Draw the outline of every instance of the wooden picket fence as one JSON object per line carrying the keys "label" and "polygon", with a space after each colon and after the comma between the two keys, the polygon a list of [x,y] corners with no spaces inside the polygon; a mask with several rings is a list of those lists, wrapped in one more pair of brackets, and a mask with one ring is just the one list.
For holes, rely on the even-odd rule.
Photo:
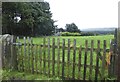
{"label": "wooden picket fence", "polygon": [[[33,44],[33,42],[32,38],[27,37],[24,37],[24,42],[20,42],[20,41],[19,37],[18,37],[14,39],[16,40],[14,43],[10,44],[12,49],[9,49],[9,51],[15,51],[11,53],[13,54],[14,52],[14,55],[12,59],[11,60],[15,64],[11,64],[13,65],[12,68],[15,67],[16,70],[26,72],[30,72],[33,74],[43,74],[49,77],[54,77],[52,76],[58,77],[64,79],[69,79],[88,80],[104,80],[109,77],[109,75],[114,72],[115,69],[111,68],[110,64],[111,66],[115,68],[114,63],[109,64],[107,67],[106,54],[109,55],[107,54],[114,49],[112,47],[109,49],[106,48],[106,40],[104,40],[103,44],[103,48],[101,48],[101,42],[99,39],[97,42],[97,48],[94,48],[94,40],[91,40],[91,45],[92,46],[88,47],[88,40],[85,41],[85,47],[83,47],[80,43],[79,47],[77,46],[76,45],[76,38],[72,43],[70,39],[67,40],[65,39],[62,40],[62,44],[61,45],[60,38],[55,39],[53,37],[51,42],[51,38],[44,38],[42,44]],[[5,60],[3,64],[7,63],[5,62]],[[5,51],[9,53],[7,50]],[[112,62],[114,61],[116,60],[112,60]],[[111,55],[113,55],[112,53]],[[110,69],[110,73],[109,72]],[[111,71],[112,70],[114,71]]]}

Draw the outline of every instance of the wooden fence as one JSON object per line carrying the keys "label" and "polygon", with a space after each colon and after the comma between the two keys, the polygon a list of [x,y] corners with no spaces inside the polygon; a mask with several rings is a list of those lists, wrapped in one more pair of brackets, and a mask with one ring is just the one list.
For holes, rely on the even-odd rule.
{"label": "wooden fence", "polygon": [[[51,38],[44,38],[42,44],[33,44],[33,42],[32,38],[26,37],[28,38],[24,37],[24,42],[20,42],[20,40],[18,36],[15,43],[9,45],[11,45],[11,50],[14,51],[14,57],[12,57],[11,61],[13,61],[13,62],[12,66],[17,70],[19,71],[30,72],[33,74],[43,74],[49,77],[54,77],[52,76],[58,77],[64,79],[70,79],[89,80],[104,80],[109,77],[109,75],[115,71],[110,67],[114,68],[114,62],[112,62],[116,60],[111,60],[109,65],[106,57],[110,55],[108,53],[113,50],[113,48],[107,49],[106,44],[106,40],[103,41],[103,48],[101,48],[101,42],[99,39],[97,42],[97,48],[94,48],[95,42],[94,44],[94,40],[91,40],[91,45],[92,46],[88,47],[88,40],[85,41],[85,47],[83,47],[80,43],[79,47],[77,46],[76,45],[76,38],[72,43],[70,39],[67,40],[63,39],[62,38],[62,43],[60,42],[60,38],[55,39],[53,37],[51,42]],[[113,59],[112,57],[110,60]],[[110,54],[113,55],[113,54],[114,53]],[[4,63],[5,65],[5,60]],[[107,65],[108,63],[108,67]],[[113,66],[110,66],[111,65]],[[114,71],[111,71],[112,70]]]}

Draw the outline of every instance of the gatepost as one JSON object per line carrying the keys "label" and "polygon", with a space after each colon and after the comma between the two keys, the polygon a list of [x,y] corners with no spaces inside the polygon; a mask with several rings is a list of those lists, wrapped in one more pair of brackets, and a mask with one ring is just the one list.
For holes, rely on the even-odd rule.
{"label": "gatepost", "polygon": [[118,61],[117,74],[117,79],[120,80],[120,1],[118,4],[118,31],[117,42],[118,50],[117,48],[118,54],[118,60],[117,63]]}
{"label": "gatepost", "polygon": [[16,36],[13,36],[12,34],[11,47],[11,69],[13,70],[17,70],[17,51],[15,43],[16,43]]}

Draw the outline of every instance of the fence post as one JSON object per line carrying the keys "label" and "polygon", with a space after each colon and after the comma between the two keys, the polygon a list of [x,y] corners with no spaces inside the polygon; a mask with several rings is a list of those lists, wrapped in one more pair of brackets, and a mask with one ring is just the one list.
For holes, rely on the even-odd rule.
{"label": "fence post", "polygon": [[46,38],[44,36],[43,41],[43,64],[44,74],[46,74]]}
{"label": "fence post", "polygon": [[63,39],[62,48],[62,79],[64,79],[64,72],[65,70],[64,69],[65,59],[64,55],[65,57],[65,39]]}
{"label": "fence post", "polygon": [[[117,38],[117,45],[118,49],[117,47],[118,55],[117,54],[118,58],[117,56],[117,63],[118,61],[117,66],[117,72],[116,70],[117,74],[117,80],[120,80],[120,60],[119,62],[120,56],[120,26],[118,29],[117,35],[118,33]],[[119,5],[120,7],[120,2]]]}
{"label": "fence post", "polygon": [[2,38],[0,38],[0,69],[2,69]]}
{"label": "fence post", "polygon": [[48,38],[48,75],[50,78],[50,38]]}
{"label": "fence post", "polygon": [[4,58],[3,60],[4,54],[4,42],[2,37],[1,43],[2,51],[1,55],[1,59],[2,63],[1,64],[3,69],[4,67]]}
{"label": "fence post", "polygon": [[70,71],[69,73],[70,69],[70,39],[68,39],[68,53],[67,51],[68,56],[67,63],[68,61],[67,66],[68,64],[67,68],[68,66],[68,73],[67,77],[70,78]]}
{"label": "fence post", "polygon": [[2,58],[2,52],[3,54],[2,48],[3,50],[2,45],[2,38],[0,38],[0,82],[2,79],[2,70],[1,72],[2,68],[2,61],[3,63]]}
{"label": "fence post", "polygon": [[72,74],[72,78],[75,79],[75,66],[76,54],[76,39],[74,39],[73,52],[73,65]]}
{"label": "fence post", "polygon": [[120,80],[120,61],[118,61],[120,59],[120,2],[118,2],[118,25],[117,38],[117,45],[118,49],[117,47],[118,51],[117,49],[118,53],[118,57],[116,58],[118,58],[117,62],[118,62],[117,65],[117,79]]}
{"label": "fence post", "polygon": [[91,44],[90,55],[90,64],[89,73],[90,71],[89,76],[89,80],[92,80],[92,74],[93,66],[92,68],[93,64],[93,54],[94,44],[94,40],[91,40]]}
{"label": "fence post", "polygon": [[110,57],[110,65],[108,65],[108,77],[114,76],[113,75],[113,70],[112,72],[113,68],[113,57],[114,53],[112,52],[114,52],[114,48],[113,43],[114,45],[114,39],[112,39],[110,43],[110,49],[109,53]]}
{"label": "fence post", "polygon": [[52,41],[52,74],[54,77],[55,73],[55,38],[53,38]]}
{"label": "fence post", "polygon": [[86,80],[86,76],[87,64],[87,60],[88,48],[88,40],[85,40],[85,49],[84,62],[84,69],[83,76],[83,80]]}
{"label": "fence post", "polygon": [[114,37],[114,46],[113,50],[114,49],[113,51],[114,55],[113,56],[114,60],[113,58],[114,62],[113,62],[114,64],[113,67],[114,65],[113,70],[115,76],[117,73],[117,68],[116,70],[117,66],[117,62],[118,64],[117,59],[117,31],[118,31],[116,27]]}
{"label": "fence post", "polygon": [[0,52],[0,64],[1,66],[0,67],[3,68],[4,67],[3,65],[4,61],[3,63],[3,58],[4,52],[3,54],[4,50],[3,52],[4,48],[4,47],[3,43],[4,45],[3,38],[1,38],[0,42],[1,40],[0,45],[0,49],[1,47]]}
{"label": "fence post", "polygon": [[112,77],[117,75],[117,62],[118,64],[117,60],[118,56],[117,58],[117,29],[115,29],[114,38],[111,42],[110,45],[110,53],[109,51],[110,59],[110,65],[107,67],[109,68],[108,71],[108,77]]}
{"label": "fence post", "polygon": [[100,40],[98,40],[97,43],[97,52],[96,56],[97,54],[96,58],[96,62],[95,75],[95,81],[99,80],[98,79],[99,66],[99,61],[100,49]]}
{"label": "fence post", "polygon": [[12,42],[11,47],[11,66],[12,70],[17,70],[18,69],[17,66],[18,68],[17,63],[17,53],[16,55],[17,51],[15,50],[17,50],[15,45],[12,43],[16,43],[16,37],[12,35],[11,38],[11,44]]}
{"label": "fence post", "polygon": [[58,52],[57,63],[58,67],[57,65],[58,68],[57,72],[58,74],[59,77],[60,75],[60,39],[58,37],[57,42],[57,46]]}
{"label": "fence post", "polygon": [[120,60],[119,62],[120,56],[120,31],[119,29],[119,33],[118,38],[119,36],[118,43],[118,61],[117,59],[118,64],[117,67],[118,65],[117,70],[117,79],[120,80]]}

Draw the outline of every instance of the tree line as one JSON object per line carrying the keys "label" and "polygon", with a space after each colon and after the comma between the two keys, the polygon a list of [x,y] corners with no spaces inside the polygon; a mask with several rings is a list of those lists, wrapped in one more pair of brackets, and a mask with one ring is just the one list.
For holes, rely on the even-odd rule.
{"label": "tree line", "polygon": [[[50,10],[50,6],[48,2],[3,2],[2,5],[2,33],[4,34],[9,33],[7,34],[20,35],[25,35],[23,36],[28,35],[34,36],[41,35],[39,36],[44,35],[50,35],[54,34],[55,27],[54,22],[55,22],[52,18],[52,14]],[[14,19],[15,16],[19,16],[21,18],[20,22],[16,23]]]}
{"label": "tree line", "polygon": [[[48,2],[3,2],[2,5],[2,34],[6,34],[6,33],[8,34],[20,36],[48,36],[53,35],[58,32],[66,32],[62,34],[65,35],[78,35],[76,36],[82,35],[86,35],[86,33],[81,32],[79,28],[78,30],[78,26],[74,23],[67,24],[65,25],[65,29],[61,28],[57,28],[57,25],[54,25],[55,22],[58,22],[52,19],[52,14],[50,10],[50,6]],[[15,22],[17,21],[13,18],[15,17],[19,17],[22,19],[18,22]],[[91,35],[91,33],[87,33],[87,35]],[[94,35],[93,33],[92,35]]]}

